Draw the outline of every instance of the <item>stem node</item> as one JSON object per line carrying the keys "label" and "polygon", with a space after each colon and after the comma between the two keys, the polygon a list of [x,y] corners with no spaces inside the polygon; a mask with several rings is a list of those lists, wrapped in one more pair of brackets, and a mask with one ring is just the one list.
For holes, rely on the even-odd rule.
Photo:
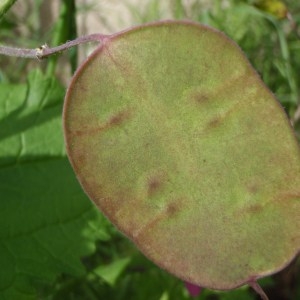
{"label": "stem node", "polygon": [[39,60],[46,58],[54,54],[59,53],[80,44],[92,42],[99,42],[97,43],[103,42],[107,36],[100,34],[90,34],[92,35],[83,36],[71,41],[69,41],[59,46],[51,48],[46,44],[34,49],[15,48],[11,47],[4,46],[0,46],[0,54],[10,56],[20,57],[27,58],[36,58]]}

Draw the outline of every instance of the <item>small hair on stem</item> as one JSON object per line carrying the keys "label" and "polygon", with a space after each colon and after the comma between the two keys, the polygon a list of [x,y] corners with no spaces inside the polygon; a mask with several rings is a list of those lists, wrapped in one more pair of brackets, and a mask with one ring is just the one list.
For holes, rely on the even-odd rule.
{"label": "small hair on stem", "polygon": [[4,46],[0,46],[0,55],[12,56],[26,58],[36,58],[40,60],[47,57],[52,55],[66,50],[80,44],[92,42],[102,42],[109,36],[101,34],[90,34],[92,35],[83,36],[71,41],[66,42],[66,43],[56,47],[51,48],[46,44],[34,49],[18,48]]}

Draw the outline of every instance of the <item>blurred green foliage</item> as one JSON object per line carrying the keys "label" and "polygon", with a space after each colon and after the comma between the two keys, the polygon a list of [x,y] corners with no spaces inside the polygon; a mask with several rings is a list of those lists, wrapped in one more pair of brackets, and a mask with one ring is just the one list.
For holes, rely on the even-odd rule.
{"label": "blurred green foliage", "polygon": [[6,12],[14,3],[17,0],[2,0],[0,3],[0,20]]}
{"label": "blurred green foliage", "polygon": [[[61,300],[90,299],[177,300],[190,298],[182,282],[158,268],[141,255],[135,247],[95,211],[70,173],[63,148],[63,139],[59,127],[59,114],[63,98],[61,86],[54,77],[61,79],[59,61],[56,56],[45,62],[31,62],[19,59],[0,57],[0,132],[2,136],[0,142],[0,166],[1,186],[0,217],[3,234],[0,239],[0,262],[0,300],[31,299],[49,299]],[[275,94],[285,109],[300,140],[300,2],[292,0],[282,2],[289,12],[284,18],[260,2],[248,0],[193,1],[173,0],[163,1],[151,0],[141,8],[131,4],[127,1],[133,24],[152,21],[168,17],[193,20],[220,29],[239,44],[266,84]],[[42,44],[46,41],[56,44],[76,37],[76,16],[75,1],[60,0],[60,12],[57,22],[44,31],[37,17],[44,0],[38,0],[23,17],[12,11],[2,19],[0,25],[0,40],[21,47],[35,48],[37,40]],[[270,299],[300,300],[300,268],[298,259],[286,270],[261,282]],[[249,288],[243,287],[231,292],[215,292],[204,289],[198,299],[241,299],[259,299]],[[46,183],[51,186],[52,180],[49,172],[67,177],[59,177],[71,188],[61,193],[63,181],[56,180],[56,188],[45,199],[41,196]],[[49,198],[44,221],[41,214],[36,220],[38,202]],[[76,50],[68,54],[69,70],[76,70]],[[21,200],[26,201],[26,210],[14,209],[6,204]],[[13,269],[8,257],[13,257],[15,277],[7,278]],[[46,228],[34,234],[35,228],[52,224],[50,230]],[[64,255],[70,255],[63,266],[56,262],[64,260]],[[63,221],[72,218],[74,222],[66,226]],[[81,211],[89,211],[84,217],[76,216]],[[18,143],[23,139],[27,143],[24,149]],[[14,218],[19,218],[19,225],[13,226]],[[37,246],[36,240],[39,235],[43,242]],[[54,209],[50,198],[57,199]],[[38,69],[32,75],[28,76],[31,69]],[[72,199],[79,202],[72,207]],[[32,89],[39,86],[38,93]],[[16,249],[23,249],[26,257],[20,251]],[[28,93],[34,96],[28,99]],[[33,98],[36,104],[29,102]]]}

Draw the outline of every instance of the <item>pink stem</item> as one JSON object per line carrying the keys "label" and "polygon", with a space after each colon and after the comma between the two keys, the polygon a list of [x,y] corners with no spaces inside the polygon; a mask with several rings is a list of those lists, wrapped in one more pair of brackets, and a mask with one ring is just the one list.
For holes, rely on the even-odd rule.
{"label": "pink stem", "polygon": [[109,37],[108,35],[96,34],[90,34],[92,35],[83,36],[71,41],[66,42],[66,43],[56,47],[50,48],[45,44],[38,48],[34,49],[15,48],[11,47],[4,46],[0,46],[0,54],[11,56],[21,57],[28,58],[35,58],[42,59],[54,54],[68,49],[81,44],[95,41],[96,42],[102,42]]}
{"label": "pink stem", "polygon": [[189,293],[191,297],[196,297],[200,294],[202,289],[201,287],[188,282],[185,282],[185,286]]}
{"label": "pink stem", "polygon": [[258,283],[256,281],[252,281],[248,283],[257,293],[258,294],[260,295],[262,300],[269,300],[268,296],[265,293]]}

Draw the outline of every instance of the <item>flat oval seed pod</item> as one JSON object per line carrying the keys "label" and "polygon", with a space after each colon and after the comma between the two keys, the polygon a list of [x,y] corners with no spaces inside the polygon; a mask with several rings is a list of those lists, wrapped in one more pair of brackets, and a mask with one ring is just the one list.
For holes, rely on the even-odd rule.
{"label": "flat oval seed pod", "polygon": [[104,41],[81,66],[74,76],[66,95],[64,111],[64,128],[68,155],[75,172],[84,190],[101,211],[126,235],[133,241],[144,254],[158,265],[186,281],[214,289],[231,289],[282,269],[298,254],[300,241],[300,150],[285,113],[270,91],[265,86],[238,46],[223,34],[208,27],[189,22],[167,21],[138,27],[107,37]]}

